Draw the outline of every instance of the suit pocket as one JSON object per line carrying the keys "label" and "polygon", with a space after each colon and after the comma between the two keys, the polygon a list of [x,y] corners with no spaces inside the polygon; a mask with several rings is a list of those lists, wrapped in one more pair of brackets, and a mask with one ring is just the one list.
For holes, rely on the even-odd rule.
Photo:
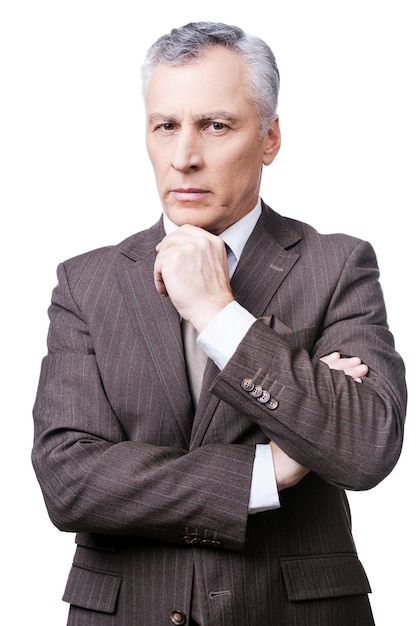
{"label": "suit pocket", "polygon": [[281,560],[281,565],[289,600],[297,601],[336,597],[349,595],[368,594],[371,590],[364,568],[355,554],[342,554],[325,556],[285,559]]}
{"label": "suit pocket", "polygon": [[63,598],[64,601],[79,607],[110,614],[115,612],[118,597],[122,580],[122,577],[116,574],[111,574],[94,571],[76,565],[72,565]]}

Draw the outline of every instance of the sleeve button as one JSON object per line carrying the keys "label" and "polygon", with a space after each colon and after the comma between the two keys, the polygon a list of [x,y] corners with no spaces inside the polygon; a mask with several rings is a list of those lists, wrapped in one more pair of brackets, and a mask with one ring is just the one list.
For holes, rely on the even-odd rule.
{"label": "sleeve button", "polygon": [[196,536],[196,537],[191,538],[190,543],[192,545],[200,545],[202,541],[201,537]]}
{"label": "sleeve button", "polygon": [[253,380],[250,378],[246,378],[242,380],[241,385],[242,389],[243,389],[246,391],[251,392],[254,388],[255,385],[254,384]]}
{"label": "sleeve button", "polygon": [[264,389],[260,397],[258,397],[258,401],[263,404],[265,404],[269,401],[271,397],[269,392],[265,390]]}
{"label": "sleeve button", "polygon": [[272,410],[276,409],[279,403],[278,400],[274,399],[275,398],[271,398],[266,402],[265,406],[270,409]]}
{"label": "sleeve button", "polygon": [[259,385],[255,385],[251,392],[250,390],[250,395],[255,398],[258,398],[262,395],[263,391],[262,387]]}

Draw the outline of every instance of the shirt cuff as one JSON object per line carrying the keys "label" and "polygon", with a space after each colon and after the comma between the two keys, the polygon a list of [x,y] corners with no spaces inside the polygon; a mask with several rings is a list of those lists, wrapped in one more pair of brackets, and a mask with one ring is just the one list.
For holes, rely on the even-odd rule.
{"label": "shirt cuff", "polygon": [[213,360],[219,369],[223,369],[236,350],[239,344],[251,326],[257,319],[237,302],[233,301],[225,307],[206,327],[197,339],[198,345],[202,348],[209,358]]}
{"label": "shirt cuff", "polygon": [[280,499],[276,483],[272,452],[269,444],[257,444],[256,449],[253,470],[248,509],[250,514],[280,508]]}

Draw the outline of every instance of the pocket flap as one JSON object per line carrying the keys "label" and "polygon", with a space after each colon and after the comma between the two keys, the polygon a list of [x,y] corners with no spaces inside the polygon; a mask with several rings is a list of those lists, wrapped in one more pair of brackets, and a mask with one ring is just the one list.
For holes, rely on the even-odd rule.
{"label": "pocket flap", "polygon": [[289,600],[306,600],[349,595],[367,594],[371,592],[370,585],[363,567],[356,555],[345,554],[347,555],[334,555],[313,557],[284,559],[280,562],[288,594]]}
{"label": "pocket flap", "polygon": [[73,565],[70,572],[63,598],[64,601],[79,607],[107,613],[114,613],[122,579],[121,576],[93,571]]}

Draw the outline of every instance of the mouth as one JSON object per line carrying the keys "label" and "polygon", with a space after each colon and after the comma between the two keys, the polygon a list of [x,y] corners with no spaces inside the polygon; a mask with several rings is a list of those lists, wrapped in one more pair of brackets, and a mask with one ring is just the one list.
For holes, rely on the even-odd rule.
{"label": "mouth", "polygon": [[209,192],[207,190],[196,188],[176,188],[171,190],[171,194],[177,201],[184,202],[191,202],[199,200],[206,196]]}

